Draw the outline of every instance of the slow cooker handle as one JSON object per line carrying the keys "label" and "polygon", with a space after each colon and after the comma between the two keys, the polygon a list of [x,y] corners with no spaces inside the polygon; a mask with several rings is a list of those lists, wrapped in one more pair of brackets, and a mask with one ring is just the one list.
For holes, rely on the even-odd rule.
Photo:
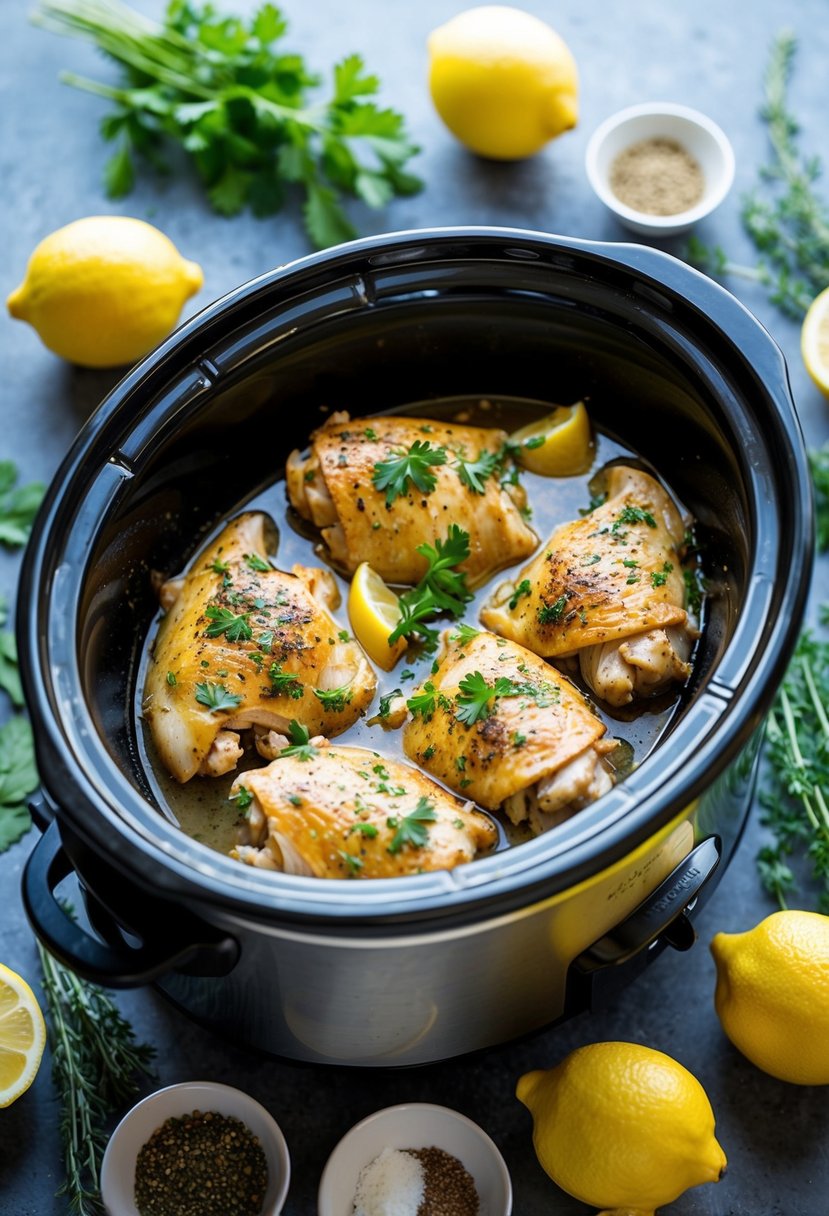
{"label": "slow cooker handle", "polygon": [[[172,970],[190,970],[196,960],[195,972],[200,975],[220,975],[228,973],[237,961],[239,950],[235,940],[206,925],[178,905],[171,916],[161,917],[163,928],[157,941],[148,936],[137,948],[129,946],[113,923],[119,945],[105,944],[94,938],[70,917],[55,897],[55,888],[74,868],[62,844],[57,822],[52,822],[36,844],[25,864],[22,881],[22,897],[29,920],[41,941],[57,959],[87,979],[110,988],[128,988],[144,985]],[[97,925],[105,910],[96,904],[94,919]]]}
{"label": "slow cooker handle", "polygon": [[700,843],[681,861],[661,884],[626,918],[583,951],[570,965],[567,986],[567,1014],[600,1008],[617,990],[630,981],[631,973],[643,969],[650,957],[668,945],[680,951],[690,949],[697,937],[689,916],[696,907],[701,893],[719,865],[722,845],[717,836],[710,836]]}

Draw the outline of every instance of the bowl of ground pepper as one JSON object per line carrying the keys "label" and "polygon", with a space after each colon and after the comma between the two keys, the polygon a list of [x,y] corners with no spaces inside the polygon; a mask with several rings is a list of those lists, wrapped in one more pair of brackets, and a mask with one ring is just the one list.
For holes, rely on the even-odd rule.
{"label": "bowl of ground pepper", "polygon": [[108,1216],[277,1216],[282,1210],[291,1176],[288,1148],[279,1126],[266,1109],[244,1092],[222,1084],[203,1081],[180,1083],[155,1092],[134,1106],[120,1122],[108,1143],[101,1167],[101,1195]]}
{"label": "bowl of ground pepper", "polygon": [[379,1110],[351,1128],[336,1146],[325,1166],[318,1193],[318,1216],[382,1216],[393,1212],[397,1216],[510,1216],[512,1209],[512,1188],[509,1173],[500,1151],[483,1129],[460,1112],[435,1104],[409,1103]]}
{"label": "bowl of ground pepper", "polygon": [[703,113],[675,103],[657,102],[631,106],[609,117],[594,132],[588,144],[585,161],[587,176],[596,194],[627,228],[642,235],[665,237],[685,232],[715,209],[723,201],[732,185],[735,167],[733,149],[722,129]]}

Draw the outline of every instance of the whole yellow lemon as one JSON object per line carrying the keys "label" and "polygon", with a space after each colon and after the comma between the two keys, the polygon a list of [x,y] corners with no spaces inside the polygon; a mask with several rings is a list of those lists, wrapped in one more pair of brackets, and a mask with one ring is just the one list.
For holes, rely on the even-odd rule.
{"label": "whole yellow lemon", "polygon": [[811,912],[791,910],[773,913],[748,932],[736,934],[718,933],[710,945],[717,967],[715,1007],[726,1034],[739,1051],[762,1070],[781,1080],[804,1085],[829,1084],[829,917]]}
{"label": "whole yellow lemon", "polygon": [[30,322],[48,349],[75,364],[98,368],[118,366],[134,362],[160,342],[176,324],[184,302],[202,286],[203,276],[200,266],[183,258],[169,239],[152,225],[129,217],[93,216],[70,223],[45,237],[32,253],[23,283],[8,297],[7,306],[12,316]]}
{"label": "whole yellow lemon", "polygon": [[575,61],[565,42],[550,26],[528,13],[510,6],[489,5],[466,10],[432,32],[427,42],[430,58],[429,88],[436,109],[449,130],[472,151],[489,158],[509,161],[532,156],[552,139],[576,125],[578,116],[578,75]]}
{"label": "whole yellow lemon", "polygon": [[651,1216],[657,1207],[670,1203],[691,1186],[720,1180],[726,1168],[726,1157],[714,1134],[715,1119],[705,1091],[695,1077],[670,1056],[641,1045],[623,1042],[599,1042],[575,1050],[553,1069],[530,1072],[519,1079],[516,1093],[535,1119],[533,1141],[540,1164],[558,1186],[582,1202],[608,1209],[622,1209],[638,1216]]}

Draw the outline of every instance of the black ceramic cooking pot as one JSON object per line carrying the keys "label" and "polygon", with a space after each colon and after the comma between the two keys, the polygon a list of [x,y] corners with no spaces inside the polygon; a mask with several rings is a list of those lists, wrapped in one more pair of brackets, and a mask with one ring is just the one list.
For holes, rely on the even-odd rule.
{"label": "black ceramic cooking pot", "polygon": [[[481,1048],[545,1025],[593,1003],[667,943],[685,949],[694,941],[692,918],[736,846],[752,798],[761,723],[794,645],[807,588],[812,540],[810,477],[781,354],[764,330],[731,295],[678,261],[640,246],[602,245],[511,230],[461,229],[405,233],[355,242],[270,273],[230,294],[187,323],[125,378],[86,425],[52,484],[27,551],[18,618],[21,663],[44,789],[36,814],[45,830],[26,867],[23,898],[36,932],[55,954],[91,978],[112,986],[154,982],[192,1016],[267,1051],[307,1060],[368,1065],[419,1063]],[[471,393],[565,403],[589,395],[593,420],[651,461],[698,519],[712,589],[694,672],[683,706],[655,751],[614,790],[552,833],[453,871],[371,882],[327,881],[261,871],[240,865],[185,836],[156,806],[140,763],[133,710],[138,657],[156,608],[149,571],[181,569],[207,531],[273,479],[293,446],[303,447],[323,404],[362,413],[403,409],[408,403]],[[75,870],[96,935],[67,919],[53,893],[62,876]]]}

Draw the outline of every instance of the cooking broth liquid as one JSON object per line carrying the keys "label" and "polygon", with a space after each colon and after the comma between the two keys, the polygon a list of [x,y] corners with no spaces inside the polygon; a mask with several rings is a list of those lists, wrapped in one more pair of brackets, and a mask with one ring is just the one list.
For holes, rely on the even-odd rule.
{"label": "cooking broth liquid", "polygon": [[[149,729],[140,712],[152,645],[161,617],[160,611],[150,630],[141,655],[136,690],[137,744],[146,779],[163,814],[192,838],[225,855],[235,844],[244,820],[227,795],[238,773],[265,763],[253,747],[252,730],[241,734],[246,750],[235,771],[218,778],[195,777],[182,786],[169,775],[160,762]],[[521,471],[531,513],[529,522],[539,536],[539,545],[561,524],[578,517],[588,506],[602,467],[613,461],[642,464],[637,454],[610,434],[594,431],[594,462],[588,473],[570,478],[551,478]],[[581,688],[607,728],[608,736],[620,740],[620,746],[609,757],[620,781],[654,749],[683,704],[681,689],[618,711],[598,703],[577,674],[566,673]],[[551,412],[551,403],[501,397],[489,399],[457,397],[397,408],[394,414],[505,429],[509,433]],[[217,535],[229,519],[243,510],[260,510],[272,518],[278,530],[278,544],[272,555],[281,569],[290,570],[293,564],[326,565],[315,529],[297,516],[289,504],[282,474],[270,486],[241,505],[210,534]],[[391,673],[377,670],[378,690],[369,714],[335,739],[342,744],[368,748],[403,762],[402,730],[385,730],[380,724],[368,725],[381,697],[399,688],[405,696],[429,676],[434,657],[410,648]],[[479,612],[496,585],[515,576],[530,557],[494,574],[475,594],[462,619],[479,627]],[[505,818],[500,824],[500,848],[530,839],[529,830],[512,826]],[[334,571],[342,598],[341,607],[333,614],[339,628],[352,632],[346,609],[349,581]],[[438,627],[457,623],[448,618],[436,623]]]}

